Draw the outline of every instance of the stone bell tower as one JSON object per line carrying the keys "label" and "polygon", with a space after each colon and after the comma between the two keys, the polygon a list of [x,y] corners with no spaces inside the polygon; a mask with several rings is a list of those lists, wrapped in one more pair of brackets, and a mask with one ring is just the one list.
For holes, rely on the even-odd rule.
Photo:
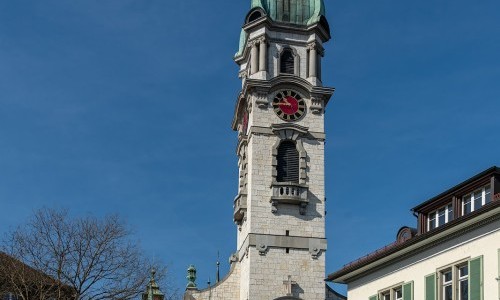
{"label": "stone bell tower", "polygon": [[233,218],[237,228],[237,250],[231,259],[231,271],[227,277],[208,291],[188,291],[190,299],[209,299],[224,299],[256,300],[265,299],[301,299],[316,300],[325,299],[325,252],[327,248],[325,229],[324,147],[325,141],[324,117],[325,109],[335,89],[323,86],[321,75],[321,59],[324,55],[323,44],[330,39],[330,29],[326,19],[323,0],[252,0],[251,8],[245,19],[240,39],[240,47],[234,58],[239,67],[239,76],[242,81],[242,89],[237,99],[232,128],[238,132],[239,183],[237,196],[235,197]]}

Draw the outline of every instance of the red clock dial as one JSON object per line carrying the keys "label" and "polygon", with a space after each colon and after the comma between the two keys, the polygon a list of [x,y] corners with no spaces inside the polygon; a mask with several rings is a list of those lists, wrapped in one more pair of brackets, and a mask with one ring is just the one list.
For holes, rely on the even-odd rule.
{"label": "red clock dial", "polygon": [[277,93],[277,94],[273,100],[273,106],[274,110],[278,117],[286,121],[295,121],[299,119],[303,116],[306,107],[304,99],[297,93],[293,91],[289,90],[285,90]]}

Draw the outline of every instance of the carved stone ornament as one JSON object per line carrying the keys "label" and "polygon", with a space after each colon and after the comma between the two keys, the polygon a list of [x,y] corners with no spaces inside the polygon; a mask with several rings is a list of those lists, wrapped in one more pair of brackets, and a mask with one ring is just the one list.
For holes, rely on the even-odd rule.
{"label": "carved stone ornament", "polygon": [[269,103],[267,94],[262,92],[257,92],[255,94],[254,93],[256,101],[255,102],[259,108],[264,109],[268,108]]}
{"label": "carved stone ornament", "polygon": [[323,111],[323,106],[324,102],[322,98],[323,97],[312,97],[311,100],[311,106],[310,108],[312,113],[317,115],[322,113]]}
{"label": "carved stone ornament", "polygon": [[251,47],[257,46],[258,42],[259,44],[258,40],[254,39],[252,40],[251,40],[247,42],[247,47],[249,48],[253,48]]}
{"label": "carved stone ornament", "polygon": [[272,200],[271,203],[271,212],[274,214],[278,212],[278,205],[279,201],[277,200]]}
{"label": "carved stone ornament", "polygon": [[314,41],[307,44],[307,50],[317,50],[317,45],[318,45],[316,41]]}
{"label": "carved stone ornament", "polygon": [[267,245],[263,244],[259,244],[257,247],[257,251],[258,250],[260,255],[265,255],[267,251],[268,248]]}
{"label": "carved stone ornament", "polygon": [[264,36],[260,36],[256,38],[255,41],[256,43],[263,44],[261,43],[266,43],[266,37]]}
{"label": "carved stone ornament", "polygon": [[317,259],[319,256],[321,252],[321,249],[317,248],[318,247],[314,247],[309,250],[309,251],[313,259]]}
{"label": "carved stone ornament", "polygon": [[238,77],[241,79],[247,78],[248,77],[247,70],[245,69],[241,70],[238,73]]}
{"label": "carved stone ornament", "polygon": [[324,56],[324,48],[318,42],[314,41],[311,42],[307,44],[307,50],[316,50],[318,55]]}
{"label": "carved stone ornament", "polygon": [[231,255],[229,259],[229,263],[231,264],[235,262],[239,261],[239,258],[237,253],[235,253]]}

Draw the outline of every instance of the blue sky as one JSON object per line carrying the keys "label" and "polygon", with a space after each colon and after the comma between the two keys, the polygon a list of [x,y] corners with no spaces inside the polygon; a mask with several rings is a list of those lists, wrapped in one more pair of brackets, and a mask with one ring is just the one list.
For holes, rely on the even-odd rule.
{"label": "blue sky", "polygon": [[[232,202],[237,190],[236,134],[229,128],[240,83],[232,56],[237,50],[240,28],[250,5],[250,0],[182,0],[116,0],[36,1],[17,0],[0,2],[0,234],[22,223],[34,210],[43,206],[69,208],[74,215],[118,213],[126,219],[147,253],[168,263],[174,284],[182,289],[185,283],[185,269],[190,264],[197,265],[200,287],[208,277],[214,278],[216,256],[220,252],[223,271],[228,270],[227,259],[235,250],[236,228],[232,221]],[[329,241],[326,272],[333,272],[346,263],[395,240],[396,231],[402,226],[416,224],[410,208],[488,167],[499,164],[500,58],[500,3],[496,0],[458,1],[340,1],[325,0],[334,40],[327,44],[323,68],[323,83],[337,89],[327,109],[326,124],[327,237]]]}

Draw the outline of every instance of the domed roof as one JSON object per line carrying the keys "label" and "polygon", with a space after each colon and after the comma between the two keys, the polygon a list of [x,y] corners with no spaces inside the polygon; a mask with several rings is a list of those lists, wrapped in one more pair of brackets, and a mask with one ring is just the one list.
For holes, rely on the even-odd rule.
{"label": "domed roof", "polygon": [[[324,0],[251,0],[251,9],[247,17],[246,22],[251,22],[254,15],[255,16],[260,17],[258,10],[263,10],[267,16],[267,17],[276,22],[303,26],[312,25],[318,23],[322,24],[329,36],[331,30],[325,17],[325,9]],[[241,56],[247,41],[247,33],[243,29],[240,34],[239,49],[235,56],[236,57]]]}
{"label": "domed roof", "polygon": [[307,25],[319,22],[321,17],[325,15],[325,8],[323,0],[252,0],[252,8],[260,7],[265,10],[268,16],[274,21],[279,22],[290,23],[300,25]]}

